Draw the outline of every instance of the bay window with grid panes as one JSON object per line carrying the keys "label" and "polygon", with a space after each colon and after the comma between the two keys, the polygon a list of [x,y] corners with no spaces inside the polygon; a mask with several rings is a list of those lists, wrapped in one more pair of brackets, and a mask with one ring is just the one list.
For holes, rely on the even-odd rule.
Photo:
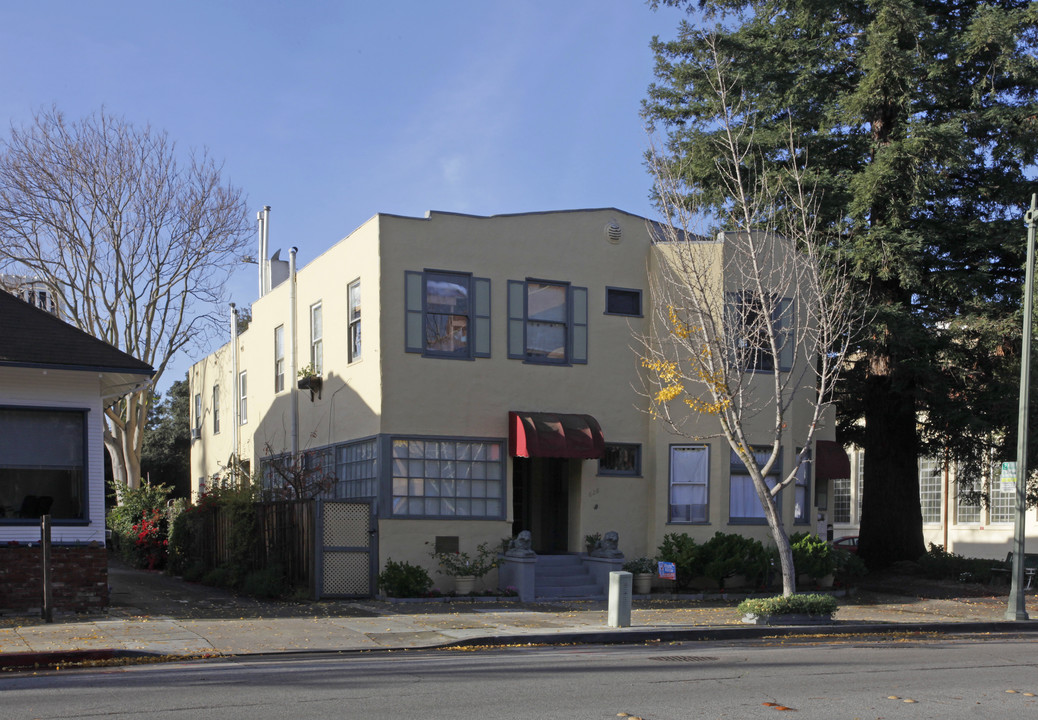
{"label": "bay window with grid panes", "polygon": [[392,441],[391,473],[392,517],[505,519],[505,480],[503,443],[498,441],[462,440],[438,438],[417,439],[396,437]]}
{"label": "bay window with grid panes", "polygon": [[936,458],[921,458],[919,462],[920,501],[922,514],[922,520],[924,524],[940,524],[942,520],[941,510],[942,500],[942,463]]}

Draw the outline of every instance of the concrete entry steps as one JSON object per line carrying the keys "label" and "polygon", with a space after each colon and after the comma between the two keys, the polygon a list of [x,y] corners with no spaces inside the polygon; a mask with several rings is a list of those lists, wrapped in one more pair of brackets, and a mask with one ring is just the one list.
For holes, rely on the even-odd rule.
{"label": "concrete entry steps", "polygon": [[538,555],[535,567],[535,596],[539,599],[565,598],[570,599],[605,599],[605,588],[600,587],[584,564],[581,555]]}

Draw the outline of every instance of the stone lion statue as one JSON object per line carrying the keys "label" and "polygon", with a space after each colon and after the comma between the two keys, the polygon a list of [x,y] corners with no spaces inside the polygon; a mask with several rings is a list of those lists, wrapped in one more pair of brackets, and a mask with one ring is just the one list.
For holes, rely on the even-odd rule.
{"label": "stone lion statue", "polygon": [[529,530],[525,530],[520,532],[517,536],[510,541],[508,550],[504,554],[509,557],[519,557],[524,558],[531,557],[535,557],[536,553],[532,549],[532,536]]}
{"label": "stone lion statue", "polygon": [[624,558],[623,553],[619,551],[618,546],[619,537],[617,531],[609,531],[597,542],[595,547],[591,550],[590,555],[592,557],[613,559],[620,558]]}

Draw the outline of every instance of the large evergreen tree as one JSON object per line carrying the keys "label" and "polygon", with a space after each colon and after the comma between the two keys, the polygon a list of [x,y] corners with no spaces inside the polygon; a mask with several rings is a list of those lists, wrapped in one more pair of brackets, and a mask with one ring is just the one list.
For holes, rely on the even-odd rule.
{"label": "large evergreen tree", "polygon": [[1025,0],[650,0],[690,10],[674,41],[654,40],[657,82],[650,87],[644,111],[652,126],[667,133],[666,158],[683,179],[691,200],[714,208],[721,219],[729,196],[713,162],[719,125],[707,75],[716,49],[755,129],[753,143],[771,150],[747,160],[748,184],[788,161],[789,133],[794,136],[818,196],[818,223],[828,233],[830,246],[849,262],[870,307],[870,321],[841,395],[841,431],[866,449],[860,553],[873,566],[920,556],[923,548],[917,467],[918,454],[939,451],[966,458],[979,468],[982,444],[1003,442],[1015,421],[1008,398],[1016,396],[1009,368],[1019,356],[1019,294],[1024,260],[1022,214],[1038,184],[1034,180],[1038,141],[1038,4]]}
{"label": "large evergreen tree", "polygon": [[167,485],[173,488],[173,497],[190,497],[190,393],[188,379],[172,382],[164,400],[156,394],[149,405],[149,414],[144,434],[141,456],[141,473],[153,485]]}

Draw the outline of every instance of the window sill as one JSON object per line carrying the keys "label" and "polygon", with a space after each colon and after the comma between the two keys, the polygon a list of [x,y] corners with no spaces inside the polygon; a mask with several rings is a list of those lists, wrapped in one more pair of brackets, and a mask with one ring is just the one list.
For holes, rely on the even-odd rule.
{"label": "window sill", "polygon": [[728,525],[766,525],[768,521],[764,518],[729,518]]}

